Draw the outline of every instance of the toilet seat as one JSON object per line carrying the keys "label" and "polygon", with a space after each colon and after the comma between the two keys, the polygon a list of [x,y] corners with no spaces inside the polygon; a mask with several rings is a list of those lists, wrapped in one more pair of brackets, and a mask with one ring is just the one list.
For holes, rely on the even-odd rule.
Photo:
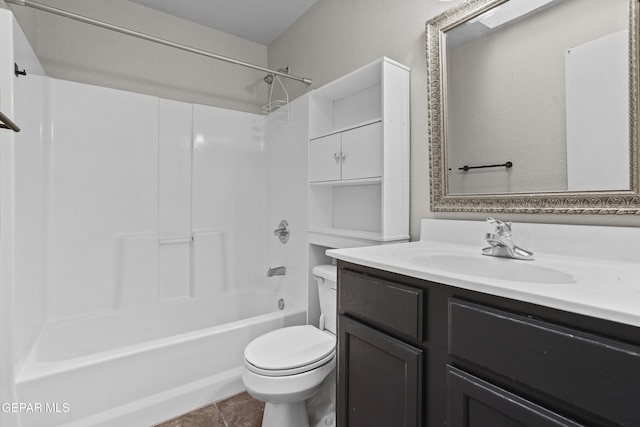
{"label": "toilet seat", "polygon": [[335,356],[336,340],[335,336],[309,325],[282,328],[270,332],[255,339],[246,346],[244,353],[245,365],[247,369],[257,374],[276,377],[293,375],[309,371],[325,364],[332,360]]}

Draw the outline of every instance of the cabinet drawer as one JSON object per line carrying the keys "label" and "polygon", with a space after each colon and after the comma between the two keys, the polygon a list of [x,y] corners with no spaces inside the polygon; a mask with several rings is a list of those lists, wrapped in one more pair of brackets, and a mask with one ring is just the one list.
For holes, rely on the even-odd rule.
{"label": "cabinet drawer", "polygon": [[423,320],[424,290],[350,272],[343,270],[339,270],[340,277],[338,289],[338,302],[340,311],[379,326],[384,329],[407,337],[419,342],[423,342]]}
{"label": "cabinet drawer", "polygon": [[542,321],[458,300],[450,299],[449,304],[449,354],[457,358],[463,359],[490,370],[510,380],[559,400],[563,404],[569,404],[623,426],[640,426],[640,407],[637,403],[640,386],[640,348]]}

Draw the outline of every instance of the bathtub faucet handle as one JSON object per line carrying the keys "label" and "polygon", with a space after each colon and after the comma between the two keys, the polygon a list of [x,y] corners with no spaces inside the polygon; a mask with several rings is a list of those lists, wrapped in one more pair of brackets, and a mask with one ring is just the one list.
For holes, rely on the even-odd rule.
{"label": "bathtub faucet handle", "polygon": [[274,230],[274,235],[278,237],[283,244],[287,242],[289,238],[290,233],[288,224],[286,220],[282,220],[279,224],[277,229]]}

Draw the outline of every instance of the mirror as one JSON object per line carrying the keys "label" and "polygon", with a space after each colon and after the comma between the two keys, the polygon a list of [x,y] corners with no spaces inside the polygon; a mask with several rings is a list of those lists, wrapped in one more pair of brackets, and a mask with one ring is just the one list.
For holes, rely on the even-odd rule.
{"label": "mirror", "polygon": [[637,5],[635,0],[467,0],[426,23],[431,195],[431,210],[436,211],[462,211],[536,213],[640,214],[637,141],[638,107]]}

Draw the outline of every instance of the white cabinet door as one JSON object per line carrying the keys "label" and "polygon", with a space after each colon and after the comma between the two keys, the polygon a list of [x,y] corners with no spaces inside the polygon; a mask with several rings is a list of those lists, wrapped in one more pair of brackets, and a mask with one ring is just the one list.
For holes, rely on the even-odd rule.
{"label": "white cabinet door", "polygon": [[364,178],[378,177],[382,176],[383,168],[383,145],[382,124],[379,122],[369,125],[360,127],[342,133],[342,179],[346,180]]}
{"label": "white cabinet door", "polygon": [[334,134],[328,136],[316,139],[310,141],[310,149],[309,176],[310,182],[329,181],[341,180],[340,162],[341,154],[341,134]]}

